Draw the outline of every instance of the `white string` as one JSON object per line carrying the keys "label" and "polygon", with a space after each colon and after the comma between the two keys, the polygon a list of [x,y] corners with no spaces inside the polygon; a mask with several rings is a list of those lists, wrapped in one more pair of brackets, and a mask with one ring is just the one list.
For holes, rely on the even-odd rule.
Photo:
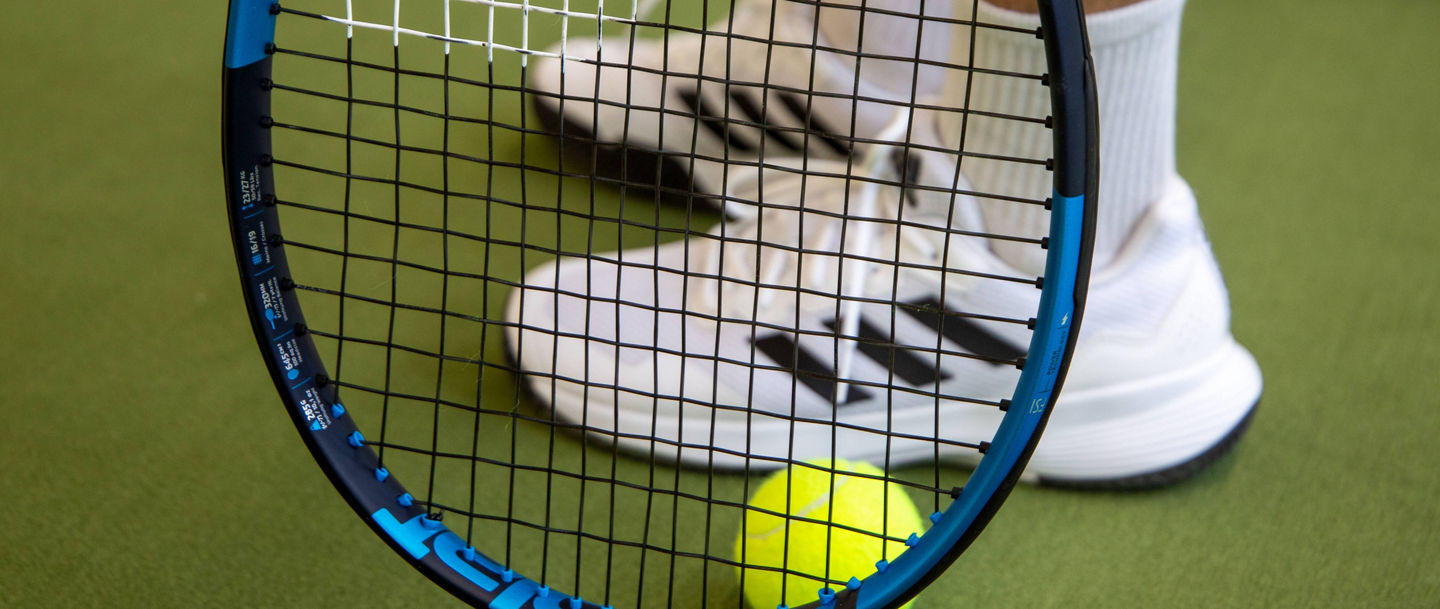
{"label": "white string", "polygon": [[[497,43],[431,33],[419,30],[338,17],[322,16],[326,20],[335,23],[348,26],[390,32],[395,32],[397,38],[401,35],[410,35],[445,42],[509,51],[524,55],[531,55],[549,57],[560,57],[559,53],[553,53],[533,50]],[[491,34],[493,39],[493,28]]]}
{"label": "white string", "polygon": [[[521,7],[522,15],[522,48],[529,49],[530,15],[531,7],[528,0],[524,0]],[[521,55],[521,67],[524,68],[528,65],[528,55]],[[564,15],[561,20],[565,20]]]}
{"label": "white string", "polygon": [[[568,43],[568,35],[569,17],[564,15],[561,19],[561,55],[566,56],[565,47]],[[568,12],[570,0],[563,0],[562,8]],[[563,72],[563,67],[565,62],[561,62]]]}
{"label": "white string", "polygon": [[[393,23],[387,24],[359,20],[354,17],[352,0],[347,0],[345,16],[319,15],[325,20],[347,27],[347,36],[352,38],[355,27],[392,33],[392,43],[398,45],[400,35],[420,37],[447,43],[456,44],[489,48],[487,59],[493,62],[493,53],[496,49],[521,54],[523,63],[529,55],[560,58],[563,54],[529,48],[530,12],[556,16],[567,22],[571,19],[596,20],[598,33],[606,22],[632,26],[638,23],[638,16],[624,17],[570,10],[568,0],[562,8],[554,8],[532,5],[526,0],[519,3],[494,0],[449,0],[487,6],[489,14],[487,40],[479,40],[455,36],[449,26],[447,2],[446,31],[442,34],[399,26],[399,0],[395,2]],[[520,10],[523,17],[523,38],[520,47],[495,42],[494,30],[496,8]]]}

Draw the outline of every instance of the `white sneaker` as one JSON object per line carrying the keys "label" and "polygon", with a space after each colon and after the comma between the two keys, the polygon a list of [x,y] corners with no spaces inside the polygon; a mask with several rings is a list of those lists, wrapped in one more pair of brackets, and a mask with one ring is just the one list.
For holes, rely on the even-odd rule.
{"label": "white sneaker", "polygon": [[[565,150],[590,155],[598,174],[634,185],[658,187],[668,194],[714,196],[723,193],[726,167],[779,157],[842,158],[849,156],[856,139],[872,137],[887,125],[898,109],[939,90],[945,68],[922,63],[919,78],[900,78],[920,86],[872,83],[870,78],[857,78],[855,54],[836,51],[816,30],[813,5],[781,0],[774,2],[741,1],[732,18],[709,25],[704,33],[671,31],[663,38],[575,37],[546,49],[557,56],[536,56],[529,66],[530,88],[538,116],[551,132],[562,133]],[[891,77],[918,69],[914,61],[865,59],[862,74]],[[953,34],[939,25],[926,25],[925,36],[945,39]]]}
{"label": "white sneaker", "polygon": [[1260,368],[1251,354],[1230,335],[1228,294],[1202,225],[1193,192],[1179,176],[1172,176],[1163,199],[1151,206],[1113,262],[1092,272],[1082,328],[1062,394],[1026,472],[1054,485],[1095,488],[1150,488],[1182,481],[1218,460],[1241,438],[1264,388]]}
{"label": "white sneaker", "polygon": [[[973,446],[991,437],[1020,372],[1014,364],[1030,340],[1024,319],[1035,312],[1039,293],[1033,281],[992,254],[987,239],[952,232],[982,226],[973,200],[944,193],[953,185],[954,156],[915,152],[920,172],[904,199],[892,187],[867,200],[864,185],[811,176],[805,180],[805,204],[799,205],[800,179],[775,169],[739,182],[728,198],[763,198],[770,207],[750,221],[722,224],[711,234],[667,245],[551,262],[530,272],[508,301],[509,345],[534,394],[561,418],[633,451],[701,466],[766,468],[818,456],[895,464],[933,459],[936,437]],[[1261,377],[1254,359],[1229,336],[1227,296],[1187,186],[1176,177],[1166,198],[1155,205],[1115,263],[1092,277],[1085,320],[1062,396],[1026,472],[1030,481],[1099,488],[1142,488],[1177,482],[1214,461],[1239,437],[1261,392]],[[973,448],[941,446],[941,458],[972,459]]]}

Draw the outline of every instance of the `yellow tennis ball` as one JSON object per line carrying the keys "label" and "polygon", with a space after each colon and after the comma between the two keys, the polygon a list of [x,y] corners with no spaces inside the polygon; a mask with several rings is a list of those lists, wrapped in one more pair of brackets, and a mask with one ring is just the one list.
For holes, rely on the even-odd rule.
{"label": "yellow tennis ball", "polygon": [[[894,560],[905,548],[904,542],[884,540],[877,535],[903,539],[922,530],[922,520],[914,504],[899,485],[879,479],[848,475],[843,472],[883,476],[883,472],[872,465],[838,460],[819,459],[805,461],[822,469],[795,466],[769,477],[748,501],[751,507],[821,522],[807,522],[747,509],[734,551],[741,577],[744,597],[753,609],[772,609],[782,604],[793,607],[819,599],[819,591],[827,586],[824,578],[843,582],[854,576],[862,579],[874,573],[879,559]],[[784,575],[782,599],[782,573],[752,567],[782,567],[788,571],[815,576]],[[874,533],[869,534],[838,528],[825,523],[847,526]],[[829,585],[836,593],[843,587],[837,584]]]}

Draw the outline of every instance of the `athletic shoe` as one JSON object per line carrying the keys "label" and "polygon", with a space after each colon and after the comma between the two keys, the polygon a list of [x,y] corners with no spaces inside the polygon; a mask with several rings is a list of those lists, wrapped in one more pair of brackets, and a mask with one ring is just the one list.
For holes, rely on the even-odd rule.
{"label": "athletic shoe", "polygon": [[[813,6],[801,2],[774,2],[740,2],[732,19],[714,23],[704,33],[670,32],[663,38],[577,37],[553,46],[530,62],[529,79],[537,115],[550,131],[561,134],[567,151],[589,155],[599,175],[635,185],[658,186],[669,195],[714,197],[724,190],[726,167],[788,157],[846,158],[858,138],[872,137],[887,125],[897,108],[935,91],[943,80],[944,67],[921,65],[919,79],[900,78],[901,82],[922,82],[920,87],[873,84],[870,78],[857,78],[855,53],[836,52],[817,32]],[[897,70],[909,75],[918,68],[915,62],[866,59],[861,73],[893,78]],[[926,28],[927,37],[949,36],[940,25]]]}
{"label": "athletic shoe", "polygon": [[[764,179],[733,180],[727,200],[764,199],[768,207],[751,220],[722,223],[712,233],[661,246],[555,261],[531,271],[508,301],[509,345],[532,390],[558,417],[629,450],[699,466],[768,468],[815,456],[898,464],[933,459],[937,420],[944,438],[973,445],[987,439],[1003,415],[995,404],[1010,396],[1019,373],[1014,364],[1031,334],[1014,312],[1035,310],[1039,293],[1033,281],[992,254],[987,239],[968,235],[983,226],[974,200],[947,192],[966,185],[955,178],[954,156],[913,151],[905,195],[883,186],[880,197],[866,197],[867,184],[810,176],[804,180],[804,205],[798,204],[802,179],[781,170],[765,170]],[[1176,176],[1165,199],[1154,204],[1114,263],[1093,275],[1084,324],[1064,390],[1025,474],[1030,481],[1090,488],[1147,488],[1181,481],[1212,462],[1238,440],[1262,391],[1256,361],[1229,334],[1227,295],[1188,187]],[[973,459],[975,451],[942,446],[942,458]]]}

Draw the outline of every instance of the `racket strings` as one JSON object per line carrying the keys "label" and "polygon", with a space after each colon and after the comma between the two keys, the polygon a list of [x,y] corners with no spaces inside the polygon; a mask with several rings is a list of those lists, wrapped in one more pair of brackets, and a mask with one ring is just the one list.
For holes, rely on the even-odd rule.
{"label": "racket strings", "polygon": [[[276,121],[271,126],[341,141],[471,163],[481,167],[496,167],[534,172],[560,178],[581,178],[613,186],[635,185],[635,181],[529,164],[413,145],[402,145],[370,137],[343,133],[306,125]],[[945,189],[932,185],[906,183],[883,177],[812,171],[784,164],[709,156],[701,152],[689,153],[671,152],[666,154],[694,161],[724,162],[739,167],[823,178],[847,178],[857,183],[871,183],[928,192],[943,192],[992,200],[1036,206],[1047,206],[1047,200],[959,188]],[[508,205],[518,208],[532,207],[520,200],[490,199],[481,194],[449,190],[424,184],[364,174],[356,174],[277,158],[274,162],[298,169],[318,172],[349,179],[399,185],[413,190]],[[486,127],[495,127],[529,135],[554,135],[541,129],[516,128],[480,118],[452,115],[443,115],[414,108],[399,106],[403,110],[446,121],[467,122]],[[352,100],[339,96],[276,84],[278,90],[386,109],[395,109],[396,105],[367,100]],[[1011,163],[1044,166],[1046,160],[973,152],[961,152],[960,156]],[[1035,244],[1041,243],[1037,238],[1002,233],[956,230],[954,234]],[[614,222],[649,227],[659,231],[695,232],[693,228],[679,229],[650,225],[621,218],[596,218],[601,222]],[[726,200],[765,208],[778,206],[762,199],[731,195]],[[698,195],[694,191],[661,185],[654,189],[664,195]],[[916,143],[913,149],[934,152],[949,152],[948,148]],[[855,142],[868,144],[881,143],[878,139],[856,138]],[[844,218],[842,213],[811,210],[816,214],[830,214]],[[583,216],[583,212],[563,209],[560,213]],[[420,229],[444,231],[441,227],[413,226]],[[908,225],[900,220],[892,220],[896,225]],[[593,138],[584,140],[589,143],[600,143]],[[567,134],[566,139],[582,139]],[[911,222],[909,226],[925,226]]]}
{"label": "racket strings", "polygon": [[[701,208],[697,191],[596,175],[561,158],[576,141],[597,151],[602,139],[535,127],[529,99],[546,97],[689,119],[698,134],[705,115],[680,108],[579,98],[534,88],[525,77],[527,61],[546,56],[551,39],[504,42],[452,31],[449,1],[442,32],[397,25],[405,19],[397,1],[392,23],[283,7],[281,19],[299,18],[345,29],[344,45],[301,46],[304,37],[279,40],[275,57],[344,71],[329,87],[278,78],[274,127],[287,133],[274,161],[284,180],[311,188],[282,189],[279,205],[314,233],[287,230],[280,242],[293,252],[297,288],[306,294],[305,308],[348,407],[373,415],[380,433],[364,442],[413,489],[415,500],[486,553],[545,584],[639,606],[683,606],[684,586],[732,576],[731,532],[747,512],[782,515],[744,503],[755,488],[747,475],[710,475],[665,464],[666,456],[687,449],[750,461],[753,472],[779,465],[814,468],[799,455],[776,457],[613,428],[586,418],[573,422],[535,405],[517,380],[523,374],[547,380],[552,387],[581,384],[589,397],[626,394],[710,409],[712,422],[722,416],[828,425],[836,429],[977,452],[985,443],[868,427],[830,415],[773,412],[551,371],[523,369],[499,348],[506,330],[543,330],[556,339],[580,339],[615,348],[747,367],[759,373],[792,372],[783,365],[692,349],[689,338],[670,348],[658,330],[645,341],[620,339],[618,319],[608,336],[588,321],[578,330],[544,328],[504,317],[503,302],[509,292],[529,286],[532,298],[587,298],[594,306],[623,305],[654,316],[680,315],[706,322],[745,322],[754,336],[787,331],[797,342],[836,334],[759,318],[757,305],[746,315],[722,315],[584,291],[584,286],[530,287],[522,271],[552,259],[578,258],[640,271],[663,272],[653,263],[630,262],[615,249],[689,242],[787,251],[800,257],[834,255],[838,264],[892,264],[916,272],[960,275],[1015,284],[1034,283],[1033,277],[896,262],[879,255],[845,254],[712,230],[716,215]],[[728,172],[752,169],[801,180],[843,179],[850,184],[969,196],[1037,208],[1044,200],[913,183],[901,176],[860,173],[856,163],[834,174],[771,160],[763,137],[757,160],[691,149],[661,153],[688,162],[724,162]],[[858,60],[904,58],[780,42],[754,35],[527,3],[455,2],[488,10],[524,12],[530,29],[541,19],[587,22],[569,31],[592,34],[607,25],[628,27],[631,45],[643,29],[833,52]],[[844,379],[833,373],[826,378],[876,392],[1003,410],[1006,401],[948,394],[935,387],[911,387],[889,380]],[[941,507],[964,476],[932,467],[884,478]],[[810,113],[819,99],[893,104],[897,102],[695,73],[685,78],[730,89],[754,88],[803,95]],[[720,269],[695,269],[682,262],[687,278],[811,296],[836,296],[822,288],[739,277]],[[964,358],[1014,366],[1020,360],[981,356],[945,344],[899,345],[891,338],[855,337],[862,346],[901,349],[925,359]],[[913,312],[1024,327],[1029,315],[1007,316],[902,303],[892,308],[890,325]],[[1034,125],[1045,119],[912,99],[910,107]],[[912,141],[905,148],[1035,166],[1046,161]],[[773,129],[817,142],[805,126],[725,118],[730,128]],[[1041,244],[1040,238],[957,228],[950,237]],[[879,306],[897,304],[898,278],[884,294],[844,294],[843,302]],[[935,228],[904,213],[864,219],[891,230]],[[728,202],[751,205],[761,215],[787,206],[758,196],[726,195]],[[356,49],[377,41],[358,29],[396,40],[388,65],[378,54]],[[666,75],[666,71],[618,62],[565,58],[583,65],[624,68],[635,74]],[[650,442],[650,458],[633,459],[612,444],[624,440]],[[901,543],[911,531],[868,531],[843,525],[838,528]],[[1039,75],[1015,75],[973,66],[918,63],[1038,81]],[[839,135],[854,150],[891,141],[858,135]],[[845,210],[805,209],[842,223],[854,220]],[[478,69],[464,47],[497,57]],[[933,19],[935,23],[983,28],[964,19]],[[671,195],[693,197],[688,206],[666,206]],[[409,97],[414,89],[439,91],[437,99]],[[757,566],[761,570],[800,575],[793,567]],[[631,575],[660,585],[621,583]],[[342,167],[327,153],[344,148]]]}
{"label": "racket strings", "polygon": [[[635,112],[654,112],[701,122],[714,117],[681,108],[564,94],[524,85],[511,85],[365,61],[348,61],[344,58],[295,48],[277,47],[275,53],[370,70],[380,73],[430,79],[440,83],[466,85],[484,89],[571,102],[579,102]],[[622,63],[563,57],[568,61],[600,67],[624,68],[627,72],[682,78],[726,88],[756,91],[766,101],[770,96],[765,93],[791,93],[814,99],[831,99],[861,103],[894,104],[896,100],[857,94],[816,90],[770,82],[749,81],[705,74],[676,74],[660,69]],[[581,134],[558,132],[473,115],[441,113],[429,109],[382,100],[343,96],[303,87],[276,83],[278,90],[378,108],[398,109],[421,116],[493,127],[525,134],[556,136],[589,144],[606,143]],[[903,102],[912,110],[988,118],[1024,124],[1046,125],[1048,118],[932,103],[922,98]],[[1029,165],[1044,165],[1048,159],[995,154],[907,141],[905,146],[917,149]],[[796,135],[814,135],[808,127],[761,122],[727,112],[724,121],[729,126],[768,129]],[[726,157],[708,156],[702,151],[659,151],[664,154],[707,161],[726,161],[742,165],[754,162]],[[852,133],[835,134],[849,145],[891,144],[895,142]],[[1041,76],[995,70],[972,69],[975,73],[1040,81]],[[501,163],[503,159],[468,158],[472,161]],[[934,62],[936,67],[956,68],[955,64]],[[1010,200],[1040,204],[1044,201],[1015,198]],[[975,196],[995,196],[995,193],[974,192]],[[299,125],[283,125],[294,128],[304,128]]]}
{"label": "racket strings", "polygon": [[[393,265],[449,278],[493,281],[505,287],[520,287],[521,283],[496,278],[484,274],[428,265],[398,256],[385,256],[333,249],[307,242],[276,238],[273,243],[324,254]],[[524,242],[491,238],[432,226],[392,221],[388,219],[360,214],[346,214],[320,206],[282,200],[277,204],[322,213],[343,215],[349,219],[363,220],[392,227],[432,232],[445,237],[455,237],[488,244],[516,247],[527,246]],[[558,287],[548,291],[556,295],[586,296],[598,304],[623,304],[656,313],[684,314],[712,322],[752,320],[711,314],[695,310],[637,303],[616,297],[595,296]],[[685,273],[688,278],[699,281],[724,282],[757,289],[787,289],[798,294],[825,296],[831,293],[819,288],[796,287],[790,284],[752,280],[730,275],[691,270]],[[302,289],[446,316],[454,316],[475,321],[492,321],[500,325],[514,325],[509,322],[461,313],[446,307],[431,308],[399,302],[385,302],[358,294],[333,291],[317,286],[300,285]],[[924,271],[942,272],[1015,283],[1034,283],[1036,278],[988,273],[909,263],[905,268]],[[817,250],[754,239],[726,237],[720,241],[735,245],[764,246],[797,254],[826,254],[829,250]],[[1018,318],[969,312],[937,311],[946,317],[1023,325],[1029,323],[1029,318]],[[650,265],[594,253],[590,259],[623,267],[650,269]],[[824,332],[801,329],[753,320],[758,327],[822,336]],[[893,299],[852,295],[844,299],[849,302],[883,305],[894,304]],[[889,259],[848,254],[843,259],[873,263],[894,262]],[[974,354],[941,348],[931,351],[935,354],[974,358]],[[992,234],[953,230],[954,235],[1000,238]],[[564,254],[563,250],[534,246],[533,251],[554,255]],[[929,225],[895,220],[894,225],[924,228]],[[1039,239],[1013,237],[1008,240],[1039,244]],[[897,303],[902,310],[924,310],[924,307]],[[697,241],[713,238],[709,235],[690,235]],[[300,165],[276,161],[284,165],[305,169]],[[615,346],[637,346],[616,341]],[[682,235],[685,229],[670,229]],[[621,224],[637,224],[620,219]],[[925,346],[913,346],[919,350],[927,350]],[[862,343],[874,339],[858,338]]]}
{"label": "racket strings", "polygon": [[[434,308],[393,301],[295,283],[295,289],[361,302],[434,315],[441,319],[450,318],[496,326],[535,329],[520,322],[498,321],[441,308]],[[527,372],[512,365],[493,363],[480,358],[450,355],[443,349],[432,351],[395,341],[370,339],[313,329],[309,332],[318,337],[396,349],[442,361],[480,365],[510,372]],[[716,355],[695,354],[679,349],[668,349],[651,345],[596,337],[586,333],[553,331],[556,338],[578,338],[613,347],[651,350],[660,354],[682,356],[719,363],[752,366],[758,370],[786,371],[786,368]],[[996,358],[942,347],[934,348],[922,345],[900,345],[877,338],[858,336],[851,339],[859,345],[905,350],[915,354],[964,358],[998,364],[1021,365],[1020,360]],[[876,382],[853,381],[858,384],[896,392],[982,405],[999,405],[998,401],[986,400]],[[625,386],[590,382],[595,387],[677,400],[738,412],[749,412],[748,408],[721,404],[675,395],[629,389]],[[932,312],[916,306],[916,309],[932,314],[1027,326],[1032,320],[967,313]],[[788,326],[755,322],[757,328],[791,332],[800,336],[831,337],[832,333],[819,330],[798,330]],[[529,374],[581,383],[584,379],[536,371]],[[655,308],[655,313],[692,314],[686,310]],[[354,259],[384,261],[375,257],[356,254]],[[803,422],[815,422],[803,417],[786,416],[787,419]],[[716,316],[711,321],[735,321],[735,319]],[[324,251],[318,247],[296,246],[313,251]],[[484,278],[457,273],[458,277],[480,279]],[[629,304],[617,299],[611,302]],[[833,381],[843,377],[830,377]]]}
{"label": "racket strings", "polygon": [[[387,445],[381,442],[365,440],[363,444],[374,447],[383,447],[430,457],[465,461],[472,460],[493,465],[512,467],[518,471],[549,475],[575,481],[609,485],[615,488],[700,503],[710,507],[724,507],[787,519],[797,523],[833,526],[836,530],[850,532],[888,541],[905,542],[907,537],[886,535],[867,528],[832,522],[817,516],[795,515],[769,508],[750,506],[744,503],[718,499],[706,494],[680,491],[675,488],[635,483],[604,476],[588,475],[536,465],[514,464],[492,459],[477,458],[472,455],[436,453],[404,445]],[[454,506],[416,499],[411,500],[416,505],[433,508],[432,512],[479,520],[518,524],[534,530],[571,535],[602,541],[609,540],[596,533],[577,528],[573,529],[553,527],[541,522],[470,511]],[[904,486],[929,493],[952,494],[954,489],[938,489],[911,482]],[[859,473],[850,474],[856,478],[887,479],[884,477]],[[617,545],[637,547],[641,542],[618,540]],[[812,463],[796,463],[797,468],[815,467]],[[648,547],[652,550],[664,550],[659,547]],[[717,558],[722,563],[729,559]],[[729,561],[733,566],[740,563]]]}
{"label": "racket strings", "polygon": [[[509,410],[490,409],[444,399],[436,400],[433,396],[387,391],[370,386],[339,381],[330,381],[339,387],[384,397],[416,402],[429,406],[436,404],[472,414],[502,416],[521,422],[541,424],[551,428],[578,432],[583,431],[616,439],[642,440],[675,449],[700,448],[735,457],[749,457],[758,464],[767,463],[774,465],[802,465],[804,461],[752,455],[738,450],[694,444],[654,437],[646,434],[628,433],[563,421],[554,421],[546,417],[522,414]],[[717,410],[745,414],[752,414],[757,418],[779,418],[787,422],[835,425],[836,429],[860,432],[874,432],[873,428],[842,422],[834,422],[828,419],[758,413],[736,406],[717,405]],[[982,448],[982,443],[948,439],[937,439],[927,436],[892,431],[884,435],[891,439],[936,442],[943,447],[954,447],[975,450]],[[667,396],[672,399],[694,405],[712,406],[707,402],[683,396]],[[1003,402],[989,402],[973,399],[972,404],[1001,408],[1009,405]],[[625,387],[599,385],[594,391],[627,391]],[[940,487],[918,484],[908,485],[920,490],[933,491]],[[555,374],[555,380],[577,380]],[[376,442],[376,446],[391,446],[384,442]],[[426,451],[412,447],[412,451]],[[644,392],[647,397],[654,394]]]}

